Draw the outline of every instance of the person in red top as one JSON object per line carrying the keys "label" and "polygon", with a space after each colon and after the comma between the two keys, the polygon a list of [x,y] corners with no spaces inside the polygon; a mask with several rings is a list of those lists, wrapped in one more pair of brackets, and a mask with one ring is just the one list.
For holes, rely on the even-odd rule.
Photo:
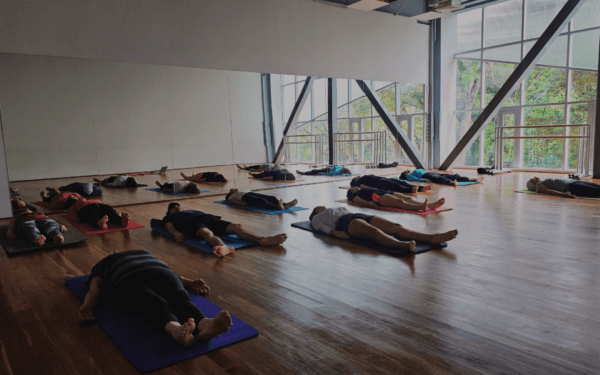
{"label": "person in red top", "polygon": [[46,238],[51,238],[54,244],[62,244],[64,240],[63,232],[67,232],[68,228],[52,219],[46,217],[43,213],[39,213],[26,209],[24,212],[16,216],[10,223],[7,232],[7,237],[10,239],[18,237],[23,237],[30,242],[38,246],[45,245]]}
{"label": "person in red top", "polygon": [[53,209],[68,209],[80,199],[84,199],[81,195],[77,193],[67,192],[61,193],[57,188],[47,187],[45,191],[41,191],[40,194],[44,203],[46,208]]}
{"label": "person in red top", "polygon": [[87,224],[93,227],[100,228],[105,230],[108,229],[107,224],[112,224],[117,226],[128,227],[129,217],[128,213],[124,213],[119,214],[112,206],[105,204],[98,200],[86,200],[85,198],[81,198],[74,204],[70,208],[66,216],[74,222],[79,222]]}

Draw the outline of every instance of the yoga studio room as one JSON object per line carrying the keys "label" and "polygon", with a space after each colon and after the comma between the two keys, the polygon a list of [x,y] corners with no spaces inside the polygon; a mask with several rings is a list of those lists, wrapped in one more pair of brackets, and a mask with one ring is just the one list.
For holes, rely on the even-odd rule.
{"label": "yoga studio room", "polygon": [[600,0],[0,0],[0,375],[314,375],[477,375],[600,375],[600,121],[598,100],[600,41]]}

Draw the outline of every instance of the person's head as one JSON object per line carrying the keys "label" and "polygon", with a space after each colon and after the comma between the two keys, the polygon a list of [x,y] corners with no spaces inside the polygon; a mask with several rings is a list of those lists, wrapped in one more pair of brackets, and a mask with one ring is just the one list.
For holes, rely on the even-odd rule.
{"label": "person's head", "polygon": [[327,209],[325,206],[316,206],[309,217],[309,220],[312,222],[313,217],[316,215],[321,213]]}
{"label": "person's head", "polygon": [[294,174],[290,173],[286,173],[285,176],[285,180],[288,181],[292,181],[296,179]]}
{"label": "person's head", "polygon": [[173,214],[178,212],[182,211],[182,209],[178,202],[170,202],[168,206],[167,215]]}
{"label": "person's head", "polygon": [[201,193],[200,192],[200,190],[197,184],[192,182],[190,182],[184,187],[184,191],[188,193],[195,194]]}
{"label": "person's head", "polygon": [[78,197],[73,195],[71,195],[66,199],[64,204],[63,209],[68,209],[78,201]]}
{"label": "person's head", "polygon": [[406,180],[407,179],[407,175],[411,172],[408,170],[406,170],[402,172],[400,176],[400,179]]}
{"label": "person's head", "polygon": [[537,177],[535,177],[526,182],[526,186],[528,190],[532,191],[536,191],[536,186],[541,180]]}
{"label": "person's head", "polygon": [[35,208],[31,209],[27,208],[22,212],[17,215],[18,216],[19,216],[35,213],[36,211],[36,209]]}
{"label": "person's head", "polygon": [[227,182],[227,179],[224,177],[225,176],[221,174],[217,174],[215,177],[215,182]]}
{"label": "person's head", "polygon": [[11,204],[13,209],[17,209],[26,207],[26,205],[24,201],[18,198],[14,198],[11,200]]}
{"label": "person's head", "polygon": [[134,177],[128,177],[125,182],[125,186],[128,187],[135,187],[137,186],[137,182]]}
{"label": "person's head", "polygon": [[231,188],[233,189],[230,189],[229,193],[225,196],[225,200],[228,201],[231,196],[232,195],[239,191],[239,189],[235,188]]}
{"label": "person's head", "polygon": [[340,174],[346,174],[348,175],[353,173],[348,168],[344,167],[340,170]]}
{"label": "person's head", "polygon": [[357,187],[353,187],[350,189],[348,189],[347,194],[347,199],[349,200],[353,200],[354,196],[353,195],[361,189]]}
{"label": "person's head", "polygon": [[350,186],[353,187],[357,186],[358,182],[358,180],[359,180],[361,176],[357,176],[351,180]]}

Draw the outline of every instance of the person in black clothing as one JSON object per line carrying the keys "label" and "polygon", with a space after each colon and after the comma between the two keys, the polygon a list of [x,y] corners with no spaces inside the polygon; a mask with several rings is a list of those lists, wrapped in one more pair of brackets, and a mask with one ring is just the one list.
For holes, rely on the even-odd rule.
{"label": "person in black clothing", "polygon": [[252,192],[247,189],[241,189],[232,188],[225,198],[230,203],[244,207],[248,206],[251,207],[262,208],[270,210],[281,210],[288,209],[294,206],[298,203],[297,198],[287,203],[284,203],[283,199],[278,199],[273,196]]}
{"label": "person in black clothing", "polygon": [[287,169],[279,169],[281,170],[267,171],[253,174],[252,172],[248,172],[253,178],[257,179],[277,181],[292,181],[296,179],[294,174],[290,173]]}
{"label": "person in black clothing", "polygon": [[440,207],[445,203],[445,199],[442,198],[430,204],[426,198],[424,202],[420,202],[414,198],[404,194],[391,191],[374,188],[367,188],[361,189],[357,187],[353,187],[347,191],[347,199],[352,202],[359,205],[372,208],[385,207],[396,208],[405,210],[424,211],[429,211],[434,210]]}
{"label": "person in black clothing", "polygon": [[396,162],[392,162],[394,163],[383,164],[385,163],[379,163],[377,167],[378,168],[394,168],[398,166],[398,163]]}
{"label": "person in black clothing", "polygon": [[479,177],[475,179],[470,178],[461,176],[457,174],[442,174],[434,172],[428,172],[422,169],[417,169],[414,171],[405,170],[400,176],[400,180],[404,180],[420,182],[431,182],[445,185],[458,186],[458,182],[479,182],[483,181],[483,177]]}
{"label": "person in black clothing", "polygon": [[[102,189],[95,186],[91,183],[86,183],[77,182],[64,186],[62,186],[58,189],[63,192],[70,192],[77,193],[86,198],[98,196],[102,196],[103,192]],[[50,188],[46,188],[47,190]]]}
{"label": "person in black clothing", "polygon": [[213,252],[217,257],[222,257],[234,252],[234,248],[225,245],[219,236],[234,234],[242,240],[257,242],[261,246],[280,245],[288,238],[285,233],[267,237],[257,235],[247,230],[240,224],[235,224],[227,221],[221,220],[221,217],[194,210],[183,210],[177,201],[169,204],[166,216],[162,219],[165,229],[174,236],[177,242],[183,242],[185,238],[184,234],[193,238],[200,238],[206,241],[208,245],[213,246]]}
{"label": "person in black clothing", "polygon": [[430,186],[421,186],[413,185],[398,179],[391,179],[379,176],[371,175],[367,175],[363,176],[358,176],[351,180],[351,187],[357,187],[361,188],[370,187],[401,193],[412,193],[428,191],[433,188]]}
{"label": "person in black clothing", "polygon": [[177,275],[163,262],[144,250],[134,250],[123,252],[116,252],[100,260],[93,268],[86,282],[89,290],[79,311],[79,316],[82,321],[95,320],[94,307],[99,300],[112,302],[117,309],[146,319],[157,331],[164,331],[175,340],[187,347],[192,346],[196,340],[192,333],[197,332],[199,340],[209,340],[227,331],[232,325],[231,317],[227,311],[220,311],[215,318],[207,318],[199,308],[194,304],[185,288],[187,287],[197,294],[207,294],[210,289],[202,279],[193,280]]}
{"label": "person in black clothing", "polygon": [[187,176],[181,171],[181,176],[186,180],[196,183],[203,183],[214,182],[225,183],[228,181],[223,175],[216,172],[204,172]]}
{"label": "person in black clothing", "polygon": [[305,172],[297,170],[296,172],[301,175],[322,175],[320,174],[327,175],[339,176],[346,175],[351,175],[352,173],[350,169],[340,166],[333,166],[331,167],[322,168],[318,169],[315,169]]}

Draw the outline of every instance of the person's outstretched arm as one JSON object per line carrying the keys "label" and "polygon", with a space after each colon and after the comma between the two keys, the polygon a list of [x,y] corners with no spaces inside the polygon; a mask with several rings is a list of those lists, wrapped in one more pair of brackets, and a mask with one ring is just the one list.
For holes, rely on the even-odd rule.
{"label": "person's outstretched arm", "polygon": [[358,196],[355,196],[353,199],[353,203],[358,204],[362,206],[374,208],[376,208],[380,206],[376,203],[371,201],[367,201],[363,199]]}
{"label": "person's outstretched arm", "polygon": [[177,242],[181,242],[185,241],[185,236],[181,233],[177,231],[171,222],[167,222],[164,226],[167,231],[174,236]]}
{"label": "person's outstretched arm", "polygon": [[84,301],[79,311],[79,316],[82,321],[95,319],[93,312],[93,308],[97,301],[101,290],[101,280],[99,276],[94,276],[90,282],[90,288],[89,292],[85,296]]}
{"label": "person's outstretched arm", "polygon": [[539,193],[551,195],[566,198],[576,199],[577,197],[576,196],[571,194],[572,193],[565,193],[554,190],[547,187],[541,184],[538,190]]}
{"label": "person's outstretched arm", "polygon": [[248,206],[248,203],[246,202],[241,201],[234,198],[230,198],[229,201],[231,203],[240,206],[244,207]]}
{"label": "person's outstretched arm", "polygon": [[210,289],[206,283],[201,279],[191,280],[193,279],[188,279],[182,276],[179,276],[180,280],[184,287],[193,291],[194,293],[199,294],[207,294],[210,290]]}

